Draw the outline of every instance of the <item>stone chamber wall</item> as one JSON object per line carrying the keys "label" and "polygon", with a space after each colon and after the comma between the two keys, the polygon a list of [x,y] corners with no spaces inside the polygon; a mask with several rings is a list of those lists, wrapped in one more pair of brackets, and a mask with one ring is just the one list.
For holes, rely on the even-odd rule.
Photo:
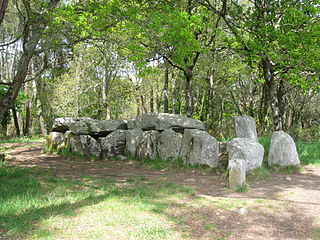
{"label": "stone chamber wall", "polygon": [[[100,159],[117,156],[122,157],[129,155],[135,157],[155,159],[159,157],[163,159],[168,159],[173,160],[182,159],[185,164],[196,165],[206,165],[214,168],[221,164],[219,161],[219,153],[227,150],[228,154],[229,186],[233,188],[245,184],[245,177],[248,171],[262,166],[264,151],[263,145],[259,145],[254,118],[247,116],[241,116],[235,117],[235,128],[236,138],[229,142],[224,143],[220,143],[212,136],[204,130],[204,125],[201,121],[175,114],[159,113],[145,113],[132,120],[96,120],[88,118],[70,118],[68,117],[55,119],[52,132],[47,136],[47,148],[52,151],[70,151],[74,153],[86,156],[94,157]],[[282,166],[300,165],[300,162],[296,150],[295,144],[292,138],[287,134],[281,131],[273,133],[268,161],[269,165],[276,164]]]}

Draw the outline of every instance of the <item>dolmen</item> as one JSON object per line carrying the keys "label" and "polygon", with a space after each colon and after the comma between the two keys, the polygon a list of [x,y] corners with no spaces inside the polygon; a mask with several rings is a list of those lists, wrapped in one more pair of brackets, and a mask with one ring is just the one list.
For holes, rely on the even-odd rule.
{"label": "dolmen", "polygon": [[176,160],[181,158],[186,164],[195,165],[206,165],[212,167],[217,167],[218,163],[219,145],[218,141],[208,133],[204,131],[204,125],[201,121],[176,114],[158,113],[143,113],[136,118],[128,121],[122,120],[97,120],[89,118],[71,118],[67,117],[54,119],[53,130],[47,137],[47,146],[50,150],[67,151],[86,156],[93,156],[102,159],[104,158],[128,155],[135,157],[156,159],[157,158]]}

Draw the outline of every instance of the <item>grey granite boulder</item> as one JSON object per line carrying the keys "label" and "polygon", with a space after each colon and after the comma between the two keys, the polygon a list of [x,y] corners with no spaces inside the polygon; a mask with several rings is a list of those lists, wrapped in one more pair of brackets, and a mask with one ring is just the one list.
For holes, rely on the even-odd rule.
{"label": "grey granite boulder", "polygon": [[160,113],[143,113],[138,116],[135,121],[136,128],[144,130],[156,130],[160,131],[171,128],[172,129],[178,130],[189,129],[199,129],[204,130],[204,125],[201,121],[176,114]]}
{"label": "grey granite boulder", "polygon": [[300,162],[295,143],[291,136],[288,134],[282,131],[277,131],[272,134],[270,149],[268,159],[268,163],[269,165],[290,166],[300,165]]}
{"label": "grey granite boulder", "polygon": [[142,130],[128,130],[126,133],[126,150],[124,150],[132,156],[137,156],[137,153],[138,145],[142,136],[143,132]]}
{"label": "grey granite boulder", "polygon": [[127,120],[127,127],[129,130],[136,129],[137,129],[136,122],[135,124],[135,119],[129,119],[131,120]]}
{"label": "grey granite boulder", "polygon": [[127,129],[127,124],[125,121],[121,120],[101,120],[87,119],[89,120],[77,121],[71,124],[69,128],[74,134],[83,135],[102,136],[104,136],[118,129]]}
{"label": "grey granite boulder", "polygon": [[245,160],[241,159],[231,159],[228,164],[229,182],[229,187],[234,189],[238,187],[244,186],[244,185],[246,182],[246,177]]}
{"label": "grey granite boulder", "polygon": [[57,146],[64,141],[64,134],[60,132],[52,132],[47,136],[46,140],[47,142],[47,147],[51,150],[57,149]]}
{"label": "grey granite boulder", "polygon": [[71,151],[78,154],[86,156],[91,156],[100,157],[101,152],[101,148],[99,143],[95,139],[88,135],[77,135],[71,134],[69,137]]}
{"label": "grey granite boulder", "polygon": [[99,139],[99,140],[101,147],[101,157],[103,158],[108,156],[111,157],[119,155],[123,155],[125,153],[126,141],[126,130],[115,130],[115,131],[111,133],[107,136]]}
{"label": "grey granite boulder", "polygon": [[257,133],[256,128],[255,122],[254,118],[253,118],[249,116],[238,116],[234,118],[235,122],[236,138],[250,138],[256,140],[254,141],[258,141]]}
{"label": "grey granite boulder", "polygon": [[53,127],[53,131],[60,132],[64,133],[64,132],[68,131],[71,124],[76,122],[81,121],[90,120],[90,118],[79,118],[67,117],[64,117],[60,118],[56,118],[54,121]]}
{"label": "grey granite boulder", "polygon": [[163,158],[164,159],[173,159],[175,160],[179,158],[180,154],[181,147],[182,141],[182,135],[181,133],[177,133],[171,129],[167,129],[160,133],[158,141],[158,151],[159,157]]}
{"label": "grey granite boulder", "polygon": [[246,162],[245,163],[246,172],[262,166],[262,164],[264,153],[264,149],[262,145],[253,139],[251,138],[236,138],[231,141],[227,143],[227,149],[229,156],[229,160],[236,159],[242,159]]}
{"label": "grey granite boulder", "polygon": [[219,144],[215,138],[206,132],[200,130],[194,129],[190,129],[184,131],[182,142],[181,153],[182,160],[186,163],[193,165],[199,164],[202,165],[207,165],[211,167],[217,167],[218,163]]}
{"label": "grey granite boulder", "polygon": [[137,156],[140,157],[145,157],[149,158],[154,159],[159,156],[158,155],[157,144],[158,141],[159,133],[158,131],[146,131],[144,132],[143,132],[139,142],[138,145],[137,152]]}

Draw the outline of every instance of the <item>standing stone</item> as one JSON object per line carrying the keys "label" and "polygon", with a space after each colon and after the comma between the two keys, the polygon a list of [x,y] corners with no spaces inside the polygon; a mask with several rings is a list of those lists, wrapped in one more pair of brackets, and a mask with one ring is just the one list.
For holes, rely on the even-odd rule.
{"label": "standing stone", "polygon": [[101,152],[101,148],[100,145],[95,139],[88,135],[73,135],[69,137],[70,141],[70,147],[72,152],[82,155],[87,156],[91,156],[100,157]]}
{"label": "standing stone", "polygon": [[101,157],[103,158],[107,156],[111,157],[119,155],[123,155],[125,151],[126,141],[126,130],[116,130],[108,135],[108,136],[101,138],[99,140],[101,147],[102,152],[101,153]]}
{"label": "standing stone", "polygon": [[142,136],[143,132],[142,130],[128,130],[126,134],[126,152],[128,153],[132,156],[137,156],[137,151],[140,140]]}
{"label": "standing stone", "polygon": [[257,142],[256,140],[248,138],[236,138],[231,141],[227,143],[227,150],[229,154],[229,158],[230,160],[235,159],[243,159],[245,162],[245,166],[246,172],[262,166],[263,157],[264,153],[264,149],[262,145]]}
{"label": "standing stone", "polygon": [[46,139],[48,148],[51,150],[57,149],[57,147],[60,143],[64,141],[64,134],[59,132],[51,132],[47,137]]}
{"label": "standing stone", "polygon": [[163,158],[164,159],[173,159],[175,160],[179,158],[180,154],[181,147],[182,141],[182,135],[181,133],[177,133],[171,129],[167,129],[162,132],[159,136],[158,143],[158,151],[159,157]]}
{"label": "standing stone", "polygon": [[147,130],[156,130],[160,131],[171,128],[172,129],[180,130],[187,129],[199,129],[204,130],[204,125],[201,121],[176,114],[162,113],[143,113],[138,116],[135,121],[135,124],[138,129]]}
{"label": "standing stone", "polygon": [[184,162],[193,165],[199,164],[203,165],[207,165],[211,167],[217,167],[218,163],[219,144],[215,138],[206,132],[200,130],[194,129],[188,129],[190,130],[185,130],[182,141],[181,156]]}
{"label": "standing stone", "polygon": [[154,159],[158,156],[157,143],[158,142],[159,132],[157,131],[147,131],[143,132],[138,145],[137,154],[138,157],[145,157],[149,158]]}
{"label": "standing stone", "polygon": [[236,134],[237,138],[250,138],[256,141],[258,141],[257,133],[256,128],[255,122],[254,118],[253,118],[249,116],[239,116],[235,117],[235,126]]}
{"label": "standing stone", "polygon": [[296,148],[295,142],[294,141],[290,135],[282,131],[277,131],[272,134],[270,149],[268,159],[268,163],[269,165],[290,166],[300,165],[300,162]]}
{"label": "standing stone", "polygon": [[229,187],[234,189],[238,187],[244,186],[244,185],[246,181],[246,176],[245,161],[242,159],[231,159],[228,164],[229,178]]}

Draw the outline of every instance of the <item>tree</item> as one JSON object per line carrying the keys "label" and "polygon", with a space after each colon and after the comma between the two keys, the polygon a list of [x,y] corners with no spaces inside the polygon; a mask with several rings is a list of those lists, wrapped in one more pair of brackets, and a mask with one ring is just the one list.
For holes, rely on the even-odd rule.
{"label": "tree", "polygon": [[2,22],[5,14],[6,8],[7,10],[8,0],[0,0],[0,26]]}
{"label": "tree", "polygon": [[[227,40],[229,47],[242,56],[244,61],[248,62],[252,66],[256,66],[260,69],[264,80],[263,91],[260,110],[260,121],[263,122],[263,117],[267,115],[268,109],[272,109],[273,120],[275,129],[282,129],[284,118],[284,104],[283,99],[286,92],[286,85],[291,84],[298,85],[307,89],[310,85],[310,83],[318,80],[319,70],[319,66],[314,63],[319,62],[320,56],[319,47],[319,5],[318,1],[296,1],[292,0],[270,1],[255,0],[250,2],[244,1],[236,1],[222,0],[220,9],[209,0],[199,0],[198,2],[208,8],[215,14],[219,14],[223,19],[233,37]],[[304,62],[302,59],[308,59]]]}

